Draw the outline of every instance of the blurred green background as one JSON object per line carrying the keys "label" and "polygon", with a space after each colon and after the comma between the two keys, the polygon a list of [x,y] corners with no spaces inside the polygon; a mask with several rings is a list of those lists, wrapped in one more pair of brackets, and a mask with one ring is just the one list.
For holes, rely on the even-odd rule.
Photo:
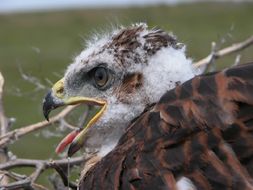
{"label": "blurred green background", "polygon": [[[50,81],[54,82],[61,78],[67,65],[71,63],[73,58],[84,48],[84,39],[88,39],[95,32],[101,33],[106,30],[110,29],[112,25],[117,25],[121,24],[126,25],[137,22],[147,22],[150,27],[158,26],[177,35],[179,40],[187,45],[187,54],[194,60],[198,60],[209,54],[212,40],[218,43],[218,47],[223,47],[242,40],[253,34],[253,4],[247,3],[242,4],[224,3],[200,3],[196,4],[186,4],[169,7],[164,5],[138,8],[91,9],[49,12],[10,14],[4,14],[0,15],[0,70],[5,78],[4,104],[7,117],[17,118],[13,128],[18,128],[44,119],[42,113],[41,106],[43,97],[48,90],[44,89],[36,91],[35,86],[24,80],[21,75],[21,70],[26,74],[30,76],[36,76],[42,84],[49,88],[50,86]],[[43,132],[36,132],[30,135],[24,137],[10,146],[11,151],[19,157],[24,158],[40,159],[57,158],[54,152],[55,147],[61,137],[52,135],[49,133],[58,129],[51,127],[51,131],[46,130],[47,135],[43,135]],[[241,53],[241,62],[248,62],[253,60],[253,48],[249,48]],[[217,61],[220,68],[225,67],[234,63],[235,55]]]}

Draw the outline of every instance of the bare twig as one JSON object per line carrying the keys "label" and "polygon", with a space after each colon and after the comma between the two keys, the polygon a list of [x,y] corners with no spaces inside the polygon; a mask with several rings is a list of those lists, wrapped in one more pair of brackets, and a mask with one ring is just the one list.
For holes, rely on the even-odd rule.
{"label": "bare twig", "polygon": [[203,65],[201,73],[205,73],[207,71],[211,69],[211,70],[215,70],[215,56],[217,49],[216,43],[214,42],[212,42],[211,45],[211,52],[209,56],[209,62],[207,64]]}
{"label": "bare twig", "polygon": [[18,174],[14,172],[8,171],[0,170],[0,176],[3,175],[7,176],[12,179],[16,181],[18,180],[22,180],[28,177],[25,175]]}
{"label": "bare twig", "polygon": [[249,38],[242,42],[236,43],[230,46],[215,52],[215,55],[211,55],[211,54],[195,63],[194,64],[195,68],[200,68],[204,66],[209,64],[212,59],[217,59],[224,56],[228,55],[232,53],[240,51],[252,45],[253,45],[253,35],[249,37]]}
{"label": "bare twig", "polygon": [[64,185],[67,187],[68,186],[73,189],[77,189],[77,184],[74,183],[69,181],[68,177],[62,168],[61,166],[60,168],[60,166],[56,164],[52,164],[52,166],[57,172],[60,176]]}
{"label": "bare twig", "polygon": [[[8,120],[6,116],[5,116],[3,104],[3,96],[4,78],[0,71],[0,128],[0,135],[5,135],[8,131]],[[7,162],[9,158],[7,153],[8,151],[6,146],[2,146],[1,148],[0,146],[0,163],[2,163]],[[0,185],[4,185],[8,183],[8,177],[4,175],[0,182]]]}
{"label": "bare twig", "polygon": [[5,117],[3,105],[3,93],[4,79],[0,71],[0,122],[1,130],[0,134],[3,135],[7,132],[7,125],[8,127],[7,122],[8,124],[7,119],[6,117]]}
{"label": "bare twig", "polygon": [[44,160],[26,159],[20,159],[12,160],[6,163],[0,164],[0,170],[8,170],[17,167],[41,167],[41,164],[44,164],[44,167],[45,169],[52,168],[52,164],[54,164],[58,165],[62,167],[66,167],[69,163],[70,166],[74,165],[78,165],[83,162],[86,158],[86,156],[78,156],[80,157],[75,157],[68,160],[67,158],[59,160],[51,161],[53,160]]}
{"label": "bare twig", "polygon": [[45,90],[47,87],[41,83],[39,79],[37,77],[29,76],[23,72],[23,71],[20,65],[19,66],[19,71],[21,75],[22,78],[26,81],[32,84],[36,87],[36,90],[34,91],[39,90],[37,91],[41,90]]}
{"label": "bare twig", "polygon": [[31,182],[34,183],[43,171],[45,168],[45,163],[41,162],[42,163],[37,164],[36,169],[34,172],[34,173],[31,174],[31,178],[32,178]]}
{"label": "bare twig", "polygon": [[25,135],[45,127],[49,126],[54,123],[60,121],[60,119],[65,117],[78,105],[73,105],[75,106],[68,106],[55,116],[51,118],[49,122],[45,120],[37,123],[22,127],[9,132],[4,135],[0,137],[0,147],[4,147],[5,146],[9,143],[15,141],[19,138]]}
{"label": "bare twig", "polygon": [[241,56],[239,53],[236,57],[235,61],[233,65],[234,66],[236,66],[240,64]]}
{"label": "bare twig", "polygon": [[[6,189],[15,189],[23,187],[31,187],[35,185],[40,187],[40,185],[34,183],[43,171],[49,168],[54,168],[60,175],[63,179],[62,180],[66,183],[66,179],[68,182],[68,180],[64,174],[63,170],[60,168],[67,168],[67,166],[72,167],[70,166],[78,165],[82,164],[87,158],[86,157],[88,156],[79,156],[81,157],[76,157],[69,159],[64,159],[52,161],[53,160],[41,160],[23,159],[19,159],[13,160],[3,164],[0,164],[0,170],[7,170],[18,167],[35,167],[36,169],[30,176],[11,183],[0,186],[5,188]],[[70,182],[66,184],[68,184],[69,184],[71,188],[76,189],[76,185],[74,183]],[[40,189],[46,189],[45,187],[41,186]],[[59,173],[60,169],[62,171]]]}
{"label": "bare twig", "polygon": [[14,190],[22,188],[25,189],[31,187],[31,180],[29,178],[29,177],[23,180],[16,181],[5,185],[2,185],[1,188],[3,188],[5,190]]}
{"label": "bare twig", "polygon": [[25,189],[29,189],[44,190],[48,190],[47,188],[39,184],[33,183],[31,182],[31,178],[27,177],[28,178],[24,179],[10,183],[6,185],[1,186],[1,189],[8,190],[13,190],[22,189],[20,188]]}
{"label": "bare twig", "polygon": [[58,173],[55,173],[49,176],[49,180],[53,186],[54,190],[69,190],[69,188],[65,186],[62,179],[59,175]]}
{"label": "bare twig", "polygon": [[35,183],[32,184],[33,189],[40,190],[47,190],[49,189],[39,184]]}

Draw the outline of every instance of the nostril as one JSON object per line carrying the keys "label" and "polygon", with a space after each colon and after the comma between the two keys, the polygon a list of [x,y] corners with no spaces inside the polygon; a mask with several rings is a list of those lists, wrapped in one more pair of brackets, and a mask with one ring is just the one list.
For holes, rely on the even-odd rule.
{"label": "nostril", "polygon": [[55,84],[52,88],[53,94],[59,98],[63,98],[64,94],[64,80],[62,79],[57,82]]}
{"label": "nostril", "polygon": [[65,88],[61,87],[57,89],[56,88],[56,93],[59,94],[63,94],[64,90],[64,89]]}
{"label": "nostril", "polygon": [[63,79],[60,80],[56,83],[55,84],[53,87],[53,91],[58,98],[61,98],[63,96],[64,90],[64,86]]}

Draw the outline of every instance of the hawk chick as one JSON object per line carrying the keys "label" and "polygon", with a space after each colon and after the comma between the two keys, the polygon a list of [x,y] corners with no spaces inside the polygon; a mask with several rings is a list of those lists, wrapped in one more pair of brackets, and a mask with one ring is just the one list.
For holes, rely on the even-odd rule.
{"label": "hawk chick", "polygon": [[105,108],[94,118],[95,122],[91,122],[74,140],[69,150],[69,156],[75,152],[85,143],[85,147],[94,147],[98,148],[101,156],[107,154],[116,144],[131,120],[138,116],[145,108],[153,103],[158,101],[163,94],[170,89],[194,76],[194,71],[191,64],[191,60],[186,57],[185,52],[185,47],[176,41],[176,37],[160,29],[148,29],[146,24],[141,23],[125,28],[118,29],[98,40],[90,42],[88,47],[82,51],[68,68],[63,79],[56,83],[45,99],[44,104],[44,113],[47,117],[51,110],[61,105],[83,103],[99,105]]}
{"label": "hawk chick", "polygon": [[209,73],[205,75],[196,76],[190,60],[185,57],[184,47],[176,41],[174,36],[159,29],[148,29],[145,24],[139,24],[126,28],[122,28],[93,43],[79,55],[66,71],[64,78],[55,84],[44,100],[44,113],[47,118],[49,112],[58,106],[81,103],[101,106],[99,110],[84,128],[77,132],[71,133],[63,142],[58,150],[66,146],[67,142],[71,143],[67,155],[72,155],[83,146],[88,147],[97,147],[102,160],[97,159],[93,168],[88,168],[80,181],[79,189],[105,189],[133,190],[154,189],[160,190],[169,189],[178,190],[201,189],[253,189],[253,63],[241,65],[218,72]]}

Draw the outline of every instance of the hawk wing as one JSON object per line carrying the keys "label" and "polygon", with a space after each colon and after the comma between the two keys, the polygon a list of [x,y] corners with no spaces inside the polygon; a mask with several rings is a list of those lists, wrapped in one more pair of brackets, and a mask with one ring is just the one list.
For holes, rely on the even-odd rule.
{"label": "hawk wing", "polygon": [[91,169],[87,172],[80,185],[80,189],[87,189],[91,190],[95,189],[104,190],[116,189],[125,190],[138,190],[148,189],[152,190],[169,189],[177,189],[177,181],[184,177],[189,179],[189,190],[192,183],[195,189],[253,189],[253,185],[252,181],[253,177],[253,63],[251,63],[227,69],[221,72],[198,76],[171,90],[164,94],[158,103],[152,105],[134,120],[120,140],[116,148],[105,157]]}

